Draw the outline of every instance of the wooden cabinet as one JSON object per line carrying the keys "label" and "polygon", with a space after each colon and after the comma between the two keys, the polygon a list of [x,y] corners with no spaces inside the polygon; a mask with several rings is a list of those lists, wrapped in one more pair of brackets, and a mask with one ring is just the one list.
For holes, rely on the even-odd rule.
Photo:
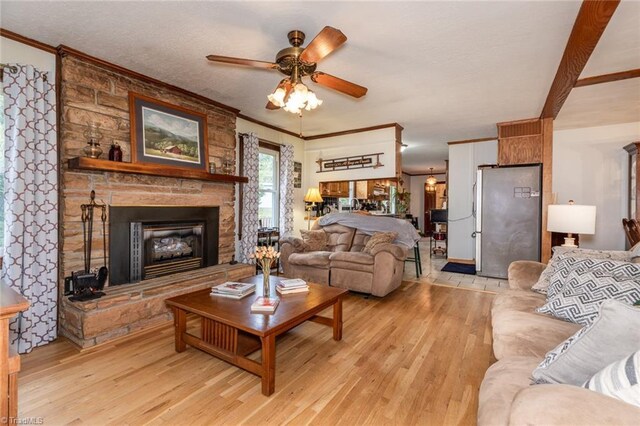
{"label": "wooden cabinet", "polygon": [[349,181],[337,181],[335,182],[321,182],[319,186],[320,192],[323,197],[337,197],[335,198],[348,197],[349,195]]}
{"label": "wooden cabinet", "polygon": [[0,424],[13,424],[14,420],[18,420],[18,404],[17,400],[18,396],[18,375],[20,368],[20,359],[18,354],[11,352],[9,341],[9,322],[20,312],[26,310],[29,306],[29,302],[19,294],[10,288],[4,283],[0,281]]}
{"label": "wooden cabinet", "polygon": [[628,208],[628,219],[633,219],[640,220],[640,151],[640,141],[624,146],[629,155],[629,167],[628,184],[629,192],[628,197],[629,201]]}

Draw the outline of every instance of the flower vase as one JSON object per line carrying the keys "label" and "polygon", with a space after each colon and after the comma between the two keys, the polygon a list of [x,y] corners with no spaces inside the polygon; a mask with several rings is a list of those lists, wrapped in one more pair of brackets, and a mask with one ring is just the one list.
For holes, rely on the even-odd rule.
{"label": "flower vase", "polygon": [[270,297],[270,267],[265,267],[263,264],[263,293],[264,297]]}

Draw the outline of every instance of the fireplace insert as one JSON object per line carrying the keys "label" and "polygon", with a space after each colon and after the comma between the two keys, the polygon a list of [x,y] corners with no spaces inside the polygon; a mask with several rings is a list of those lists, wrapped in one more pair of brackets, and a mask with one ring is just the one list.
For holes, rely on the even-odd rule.
{"label": "fireplace insert", "polygon": [[110,285],[139,282],[143,280],[217,264],[218,250],[218,207],[112,207],[110,209],[110,237],[109,263],[111,268]]}

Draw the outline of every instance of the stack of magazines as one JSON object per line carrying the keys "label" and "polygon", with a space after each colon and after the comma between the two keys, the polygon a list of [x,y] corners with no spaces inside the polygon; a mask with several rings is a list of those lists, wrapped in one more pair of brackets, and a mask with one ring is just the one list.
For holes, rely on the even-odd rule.
{"label": "stack of magazines", "polygon": [[251,306],[251,312],[256,313],[274,313],[280,301],[277,297],[258,297]]}
{"label": "stack of magazines", "polygon": [[276,289],[278,293],[283,294],[303,293],[309,291],[309,287],[305,281],[301,279],[286,279],[280,281],[277,285]]}
{"label": "stack of magazines", "polygon": [[241,299],[255,292],[255,284],[251,283],[231,282],[225,282],[225,283],[212,287],[211,291],[211,295],[235,299]]}

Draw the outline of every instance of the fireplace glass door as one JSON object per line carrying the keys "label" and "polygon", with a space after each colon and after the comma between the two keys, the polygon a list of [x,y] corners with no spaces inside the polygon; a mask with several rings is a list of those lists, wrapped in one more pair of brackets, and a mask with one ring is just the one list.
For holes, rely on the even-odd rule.
{"label": "fireplace glass door", "polygon": [[142,279],[148,279],[177,272],[200,268],[203,264],[203,223],[166,223],[164,224],[142,224],[142,235],[143,239],[142,250]]}

